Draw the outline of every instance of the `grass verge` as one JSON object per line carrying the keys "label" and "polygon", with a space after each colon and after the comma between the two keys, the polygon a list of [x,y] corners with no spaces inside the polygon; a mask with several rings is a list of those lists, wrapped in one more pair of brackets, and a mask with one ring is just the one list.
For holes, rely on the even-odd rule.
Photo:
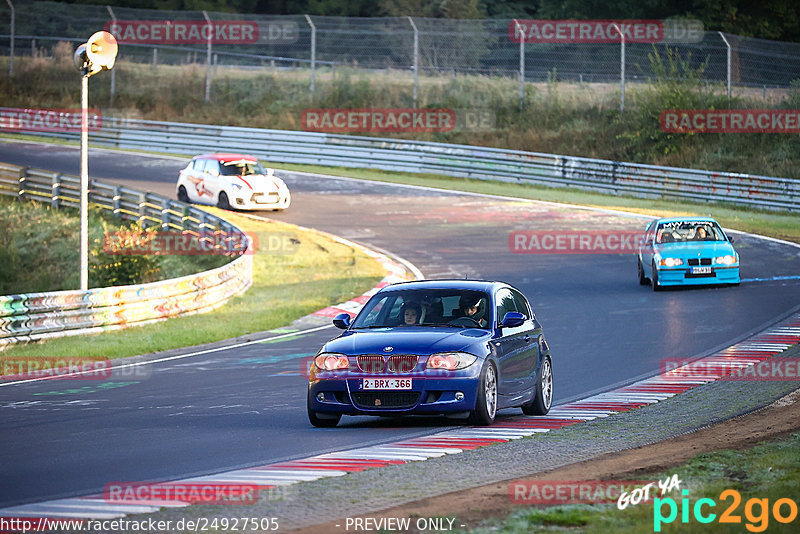
{"label": "grass verge", "polygon": [[[504,519],[494,518],[486,521],[478,528],[468,531],[472,534],[513,534],[546,531],[610,532],[621,533],[662,532],[700,533],[713,532],[796,532],[800,521],[797,512],[797,496],[800,492],[800,433],[795,433],[787,439],[766,442],[745,451],[723,450],[696,456],[684,465],[671,471],[638,478],[648,480],[663,480],[676,473],[681,481],[681,490],[689,490],[685,496],[676,490],[664,497],[674,499],[677,515],[671,522],[655,521],[655,517],[670,517],[670,505],[654,506],[654,500],[619,510],[615,503],[598,505],[575,504],[544,508],[523,508]],[[716,514],[715,518],[707,524],[699,522],[694,514],[696,503],[703,498],[712,500],[717,505],[703,504],[702,515]],[[795,509],[793,520],[785,524],[778,521],[774,512],[775,502],[785,498],[793,500],[794,507],[784,502],[778,512],[787,519]],[[732,519],[738,518],[739,522],[726,524],[719,521],[725,509],[730,509]],[[720,495],[729,488],[739,493],[742,502],[735,502],[735,496]],[[685,509],[687,514],[685,522],[681,512]],[[687,504],[682,503],[683,498],[688,499]]]}
{"label": "grass verge", "polygon": [[384,275],[382,265],[359,250],[337,242],[324,235],[279,222],[254,220],[234,213],[208,208],[210,212],[222,216],[250,235],[255,235],[258,243],[253,259],[253,286],[243,295],[234,298],[218,309],[206,314],[173,318],[162,322],[94,335],[59,338],[42,343],[14,346],[3,352],[4,357],[23,356],[29,357],[44,356],[119,358],[212,342],[286,325],[297,318],[360,294],[374,286]]}

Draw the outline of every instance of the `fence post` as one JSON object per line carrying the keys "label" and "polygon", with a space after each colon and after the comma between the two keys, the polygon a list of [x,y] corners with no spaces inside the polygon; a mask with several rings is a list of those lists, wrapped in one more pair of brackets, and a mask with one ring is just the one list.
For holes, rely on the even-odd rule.
{"label": "fence post", "polygon": [[60,207],[61,173],[55,173],[52,175],[51,198],[51,208],[57,209]]}
{"label": "fence post", "polygon": [[147,192],[139,192],[139,217],[138,222],[143,228],[147,228],[147,221],[146,217],[147,209],[146,205],[148,201],[147,196]]}
{"label": "fence post", "polygon": [[114,186],[114,195],[112,199],[113,213],[115,218],[120,218],[121,206],[121,197],[122,195],[121,186]]}
{"label": "fence post", "polygon": [[157,69],[158,55],[158,50],[155,46],[153,49],[152,60],[152,70],[155,72]]}
{"label": "fence post", "polygon": [[161,224],[162,230],[166,231],[169,230],[169,212],[171,200],[165,198],[161,198]]}
{"label": "fence post", "polygon": [[732,55],[731,46],[729,42],[720,30],[718,33],[722,39],[726,46],[727,50],[727,97],[730,102],[731,97],[732,73]]}
{"label": "fence post", "polygon": [[12,78],[13,76],[13,71],[15,51],[15,9],[13,4],[10,0],[6,0],[7,3],[11,11],[10,26],[10,49],[9,72],[9,77]]}
{"label": "fence post", "polygon": [[414,31],[414,64],[413,68],[414,72],[414,84],[413,95],[414,107],[417,108],[418,98],[418,83],[419,61],[419,42],[418,38],[419,32],[414,22],[410,16],[407,17]]}
{"label": "fence post", "polygon": [[305,17],[311,29],[311,48],[310,52],[311,62],[310,90],[311,96],[311,101],[313,102],[315,94],[315,78],[316,56],[316,28],[308,14],[306,14]]}
{"label": "fence post", "polygon": [[213,25],[205,9],[202,13],[208,24],[209,31],[207,41],[207,53],[206,64],[207,68],[205,86],[205,102],[210,102],[211,73],[212,40],[213,30]]}
{"label": "fence post", "polygon": [[523,110],[525,94],[525,49],[524,45],[525,39],[525,33],[518,21],[514,19],[515,25],[520,37],[519,64],[520,102],[519,104],[521,112]]}
{"label": "fence post", "polygon": [[620,37],[621,44],[620,51],[620,112],[624,113],[625,95],[625,38],[619,26],[616,23],[611,25],[617,30]]}
{"label": "fence post", "polygon": [[[116,84],[115,81],[116,75],[115,77],[116,69],[111,68],[110,91],[110,103],[112,107],[113,105],[114,98],[115,92],[115,88]],[[107,9],[112,19],[112,24],[116,25],[117,20],[113,11],[111,7],[107,4]]]}

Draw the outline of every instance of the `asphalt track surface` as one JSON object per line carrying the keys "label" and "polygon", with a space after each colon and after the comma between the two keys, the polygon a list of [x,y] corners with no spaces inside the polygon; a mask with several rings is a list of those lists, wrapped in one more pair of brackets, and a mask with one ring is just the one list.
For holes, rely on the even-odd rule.
{"label": "asphalt track surface", "polygon": [[[792,277],[800,273],[800,248],[737,234],[736,245],[742,259],[742,279],[764,279],[732,287],[655,292],[636,283],[635,256],[614,254],[512,254],[508,235],[514,230],[642,229],[643,219],[548,204],[280,172],[294,194],[289,211],[262,215],[319,229],[399,255],[418,266],[427,278],[465,277],[502,280],[516,285],[528,296],[544,329],[554,358],[555,404],[658,373],[663,358],[695,357],[731,343],[786,314],[800,303],[800,281]],[[432,433],[455,424],[442,418],[378,419],[346,416],[337,429],[314,429],[305,414],[305,384],[300,362],[338,332],[332,327],[314,333],[145,366],[137,375],[111,382],[44,381],[0,387],[0,507],[97,492],[111,481],[158,481],[212,473]],[[90,156],[91,177],[173,196],[176,176],[190,158],[150,157],[92,149]],[[72,147],[0,141],[0,161],[78,175],[78,151]]]}

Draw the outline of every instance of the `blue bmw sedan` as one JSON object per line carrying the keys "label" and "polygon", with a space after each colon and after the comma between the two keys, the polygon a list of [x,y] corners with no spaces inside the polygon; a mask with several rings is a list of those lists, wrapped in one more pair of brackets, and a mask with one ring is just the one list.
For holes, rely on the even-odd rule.
{"label": "blue bmw sedan", "polygon": [[740,268],[739,255],[733,247],[733,237],[727,236],[715,219],[702,217],[677,217],[653,220],[647,225],[642,243],[639,248],[638,259],[638,282],[643,285],[650,283],[654,290],[658,291],[666,286],[675,286],[721,284],[738,285],[740,281]]}
{"label": "blue bmw sedan", "polygon": [[345,331],[324,345],[315,357],[310,371],[307,404],[310,422],[317,427],[335,427],[343,415],[444,415],[455,418],[468,418],[472,424],[491,425],[499,408],[520,407],[528,415],[544,415],[549,411],[553,396],[553,376],[550,352],[541,327],[522,292],[506,283],[462,280],[408,282],[388,286],[375,293],[355,318],[343,313],[334,319],[334,324]]}

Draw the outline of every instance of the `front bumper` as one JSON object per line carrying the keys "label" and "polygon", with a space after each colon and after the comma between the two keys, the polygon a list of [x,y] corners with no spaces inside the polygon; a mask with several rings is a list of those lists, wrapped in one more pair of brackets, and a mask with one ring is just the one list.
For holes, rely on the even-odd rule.
{"label": "front bumper", "polygon": [[237,209],[248,210],[273,209],[287,209],[291,203],[291,196],[288,191],[256,192],[242,190],[239,192],[234,192],[233,196],[231,200],[231,205]]}
{"label": "front bumper", "polygon": [[697,285],[724,284],[736,284],[740,283],[740,271],[739,266],[712,266],[710,274],[691,274],[691,267],[665,268],[667,267],[658,268],[658,277],[659,285],[664,286]]}
{"label": "front bumper", "polygon": [[[443,372],[431,370],[405,374],[382,374],[378,375],[348,371],[324,371],[312,372],[308,393],[309,408],[317,412],[338,414],[359,415],[448,414],[471,411],[475,409],[481,365],[480,360],[467,369],[449,372],[445,377]],[[409,378],[413,381],[411,389],[399,390],[363,390],[363,378],[382,378],[386,379]],[[456,400],[456,392],[461,392],[464,396],[462,400]],[[320,401],[317,397],[321,392],[324,400]]]}

